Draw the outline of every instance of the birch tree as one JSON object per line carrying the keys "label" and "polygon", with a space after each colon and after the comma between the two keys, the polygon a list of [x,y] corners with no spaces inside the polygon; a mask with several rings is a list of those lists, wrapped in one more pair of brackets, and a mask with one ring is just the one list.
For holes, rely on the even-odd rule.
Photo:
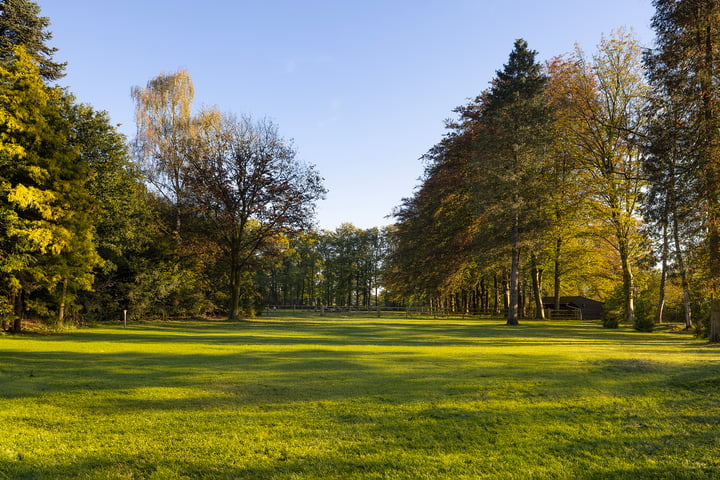
{"label": "birch tree", "polygon": [[188,169],[188,161],[185,150],[189,140],[192,121],[191,108],[194,96],[194,87],[189,74],[186,70],[181,69],[171,74],[162,73],[147,83],[146,87],[134,87],[131,94],[136,104],[135,115],[137,126],[137,134],[134,144],[135,151],[143,166],[147,178],[157,192],[165,198],[175,208],[175,234],[179,239],[181,232],[182,214],[188,195],[186,184]]}

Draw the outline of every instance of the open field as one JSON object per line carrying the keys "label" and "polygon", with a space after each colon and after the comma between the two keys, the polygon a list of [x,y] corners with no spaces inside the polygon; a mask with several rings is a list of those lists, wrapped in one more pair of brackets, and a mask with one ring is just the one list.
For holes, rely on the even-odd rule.
{"label": "open field", "polygon": [[0,479],[419,479],[720,478],[720,350],[683,333],[637,333],[628,329],[604,330],[595,323],[528,322],[511,329],[500,320],[342,317],[276,314],[249,322],[171,322],[97,327],[59,336],[0,336]]}

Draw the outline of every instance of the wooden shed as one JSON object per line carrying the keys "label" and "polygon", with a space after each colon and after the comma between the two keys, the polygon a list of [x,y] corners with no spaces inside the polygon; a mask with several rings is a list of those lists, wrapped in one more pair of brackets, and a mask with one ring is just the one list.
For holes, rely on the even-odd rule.
{"label": "wooden shed", "polygon": [[560,298],[560,310],[555,310],[555,304],[554,297],[547,297],[543,298],[543,307],[545,308],[547,318],[563,318],[574,319],[597,320],[602,318],[604,310],[604,303],[581,296],[566,296]]}

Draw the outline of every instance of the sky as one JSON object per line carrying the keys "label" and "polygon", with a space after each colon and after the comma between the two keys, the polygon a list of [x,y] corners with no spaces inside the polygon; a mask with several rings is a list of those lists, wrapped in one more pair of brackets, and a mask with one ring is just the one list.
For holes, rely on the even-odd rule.
{"label": "sky", "polygon": [[132,86],[143,86],[158,74],[187,69],[194,83],[196,108],[215,106],[225,112],[273,120],[283,137],[293,141],[299,161],[314,165],[325,180],[328,196],[318,204],[317,227],[332,231],[346,221],[362,229],[393,224],[392,211],[419,186],[424,167],[421,157],[445,134],[444,120],[454,117],[453,109],[481,93],[505,63],[516,39],[524,38],[541,62],[573,50],[576,43],[590,55],[603,36],[621,27],[632,28],[642,45],[651,47],[654,36],[649,24],[654,10],[649,0],[207,0],[35,0],[50,22],[56,61],[69,62],[62,83],[82,102],[104,111],[128,138],[135,137],[134,106],[130,93]]}

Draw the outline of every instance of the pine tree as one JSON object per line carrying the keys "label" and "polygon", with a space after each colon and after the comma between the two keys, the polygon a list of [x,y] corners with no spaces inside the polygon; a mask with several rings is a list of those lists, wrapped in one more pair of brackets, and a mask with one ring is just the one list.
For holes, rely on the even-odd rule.
{"label": "pine tree", "polygon": [[53,57],[58,50],[47,45],[53,36],[48,29],[50,22],[49,18],[40,16],[41,9],[37,3],[27,0],[0,0],[0,64],[7,66],[8,62],[12,62],[14,57],[14,48],[22,45],[39,66],[41,75],[45,81],[54,81],[64,76],[65,63],[54,62]]}
{"label": "pine tree", "polygon": [[546,187],[543,174],[548,158],[550,124],[551,116],[544,95],[547,79],[540,64],[535,59],[537,52],[528,49],[528,43],[519,38],[515,43],[508,62],[502,71],[498,71],[490,89],[484,94],[480,121],[483,127],[477,146],[478,178],[487,177],[493,184],[489,190],[479,181],[481,204],[491,204],[495,212],[495,218],[492,222],[505,229],[506,241],[511,251],[511,258],[507,325],[518,325],[520,282],[520,270],[521,250],[532,243],[547,224],[547,213],[543,204]]}

